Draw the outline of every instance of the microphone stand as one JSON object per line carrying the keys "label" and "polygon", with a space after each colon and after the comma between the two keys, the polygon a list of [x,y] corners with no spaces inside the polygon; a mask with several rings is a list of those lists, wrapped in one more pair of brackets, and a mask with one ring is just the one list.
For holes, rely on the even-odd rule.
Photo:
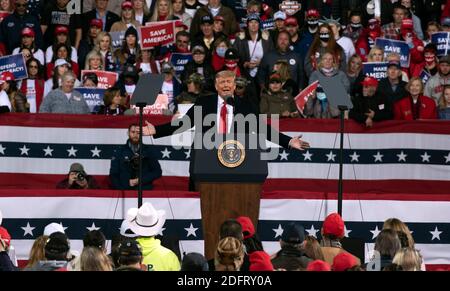
{"label": "microphone stand", "polygon": [[338,213],[342,218],[343,191],[343,171],[344,149],[343,151],[344,143],[344,112],[349,108],[346,106],[339,105],[338,108],[340,112],[340,138],[339,159],[339,170],[338,191]]}
{"label": "microphone stand", "polygon": [[144,103],[137,103],[136,106],[139,107],[139,158],[138,179],[138,208],[142,207],[143,201],[142,177],[143,173],[142,165],[143,145],[143,108],[148,104]]}

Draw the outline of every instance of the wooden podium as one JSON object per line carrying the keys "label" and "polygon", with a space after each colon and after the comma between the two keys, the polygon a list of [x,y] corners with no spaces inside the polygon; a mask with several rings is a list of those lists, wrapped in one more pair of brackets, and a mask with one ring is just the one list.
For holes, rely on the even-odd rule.
{"label": "wooden podium", "polygon": [[205,244],[205,256],[208,260],[214,258],[216,247],[219,240],[220,227],[223,222],[228,219],[240,216],[246,216],[250,217],[256,229],[259,215],[260,199],[261,190],[268,173],[267,161],[261,160],[261,149],[245,149],[245,158],[240,166],[234,167],[226,167],[219,161],[217,149],[207,150],[193,150],[190,171],[195,184],[196,191],[200,191],[201,199],[202,227]]}
{"label": "wooden podium", "polygon": [[196,189],[201,193],[201,207],[202,219],[203,235],[205,243],[205,255],[208,260],[214,258],[215,250],[219,240],[220,225],[226,220],[232,218],[236,218],[240,216],[246,216],[250,217],[256,228],[259,214],[259,204],[262,185],[259,183],[221,183],[197,182]]}

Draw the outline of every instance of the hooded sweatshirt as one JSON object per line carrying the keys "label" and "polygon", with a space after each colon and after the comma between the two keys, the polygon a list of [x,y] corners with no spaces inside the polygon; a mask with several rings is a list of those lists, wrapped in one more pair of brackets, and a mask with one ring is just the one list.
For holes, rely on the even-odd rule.
{"label": "hooded sweatshirt", "polygon": [[181,267],[177,255],[169,249],[161,246],[161,241],[152,237],[141,237],[136,240],[141,245],[143,254],[143,264],[147,265],[149,271],[179,271]]}

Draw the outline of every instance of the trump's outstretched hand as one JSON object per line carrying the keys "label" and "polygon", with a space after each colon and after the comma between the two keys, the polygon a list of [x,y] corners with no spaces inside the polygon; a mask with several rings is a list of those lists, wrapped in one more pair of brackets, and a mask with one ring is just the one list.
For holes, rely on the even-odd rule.
{"label": "trump's outstretched hand", "polygon": [[146,136],[152,136],[156,133],[156,129],[155,129],[154,125],[147,121],[145,121],[146,125],[146,126],[143,127],[143,135]]}
{"label": "trump's outstretched hand", "polygon": [[300,150],[304,150],[310,148],[310,144],[308,142],[301,140],[302,135],[300,135],[300,136],[292,138],[289,143],[289,146],[292,148]]}

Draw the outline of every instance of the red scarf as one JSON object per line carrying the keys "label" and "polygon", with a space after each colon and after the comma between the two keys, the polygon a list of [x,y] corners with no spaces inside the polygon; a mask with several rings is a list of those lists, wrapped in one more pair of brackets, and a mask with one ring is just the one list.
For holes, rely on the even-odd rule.
{"label": "red scarf", "polygon": [[224,57],[222,57],[218,56],[216,52],[214,50],[212,58],[212,65],[215,71],[219,71],[225,64],[224,59],[225,61]]}
{"label": "red scarf", "polygon": [[[39,109],[43,99],[44,87],[44,81],[41,79],[34,79],[35,83],[36,97],[36,109],[38,113],[39,111]],[[21,91],[26,97],[27,95],[27,80],[29,79],[24,79],[21,84],[20,92]]]}
{"label": "red scarf", "polygon": [[159,15],[158,20],[159,21],[165,21],[167,19],[167,15]]}

